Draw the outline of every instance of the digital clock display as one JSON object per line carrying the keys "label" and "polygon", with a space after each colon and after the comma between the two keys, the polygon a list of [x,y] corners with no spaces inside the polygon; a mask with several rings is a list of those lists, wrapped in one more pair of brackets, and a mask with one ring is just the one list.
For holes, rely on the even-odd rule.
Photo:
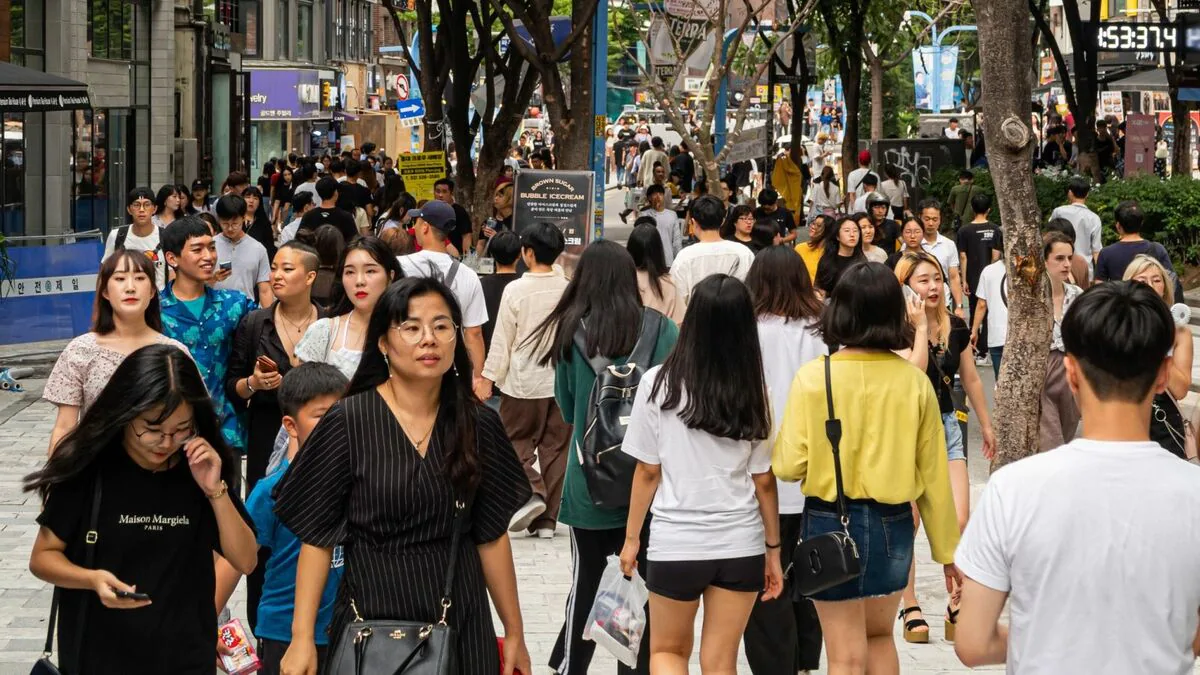
{"label": "digital clock display", "polygon": [[1176,52],[1178,45],[1178,32],[1176,26],[1172,24],[1134,23],[1120,23],[1107,22],[1095,24],[1097,49],[1101,51],[1166,52]]}

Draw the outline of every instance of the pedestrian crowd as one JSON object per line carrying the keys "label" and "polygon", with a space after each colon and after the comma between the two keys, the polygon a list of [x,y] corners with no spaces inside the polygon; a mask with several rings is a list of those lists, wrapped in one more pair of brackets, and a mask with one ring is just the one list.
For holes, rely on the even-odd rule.
{"label": "pedestrian crowd", "polygon": [[[235,171],[212,199],[203,185],[129,193],[129,224],[111,231],[100,263],[92,329],[66,346],[43,393],[58,409],[45,465],[24,481],[44,501],[29,568],[55,587],[59,667],[69,673],[212,673],[219,618],[244,575],[249,625],[265,674],[432,672],[585,674],[593,670],[595,613],[609,601],[606,569],[644,581],[649,601],[617,618],[632,658],[619,672],[685,674],[694,651],[696,611],[705,605],[698,660],[704,673],[735,673],[740,648],[755,675],[816,671],[824,651],[830,673],[899,673],[894,626],[909,643],[933,641],[914,586],[916,529],[922,525],[946,581],[944,635],[967,666],[1007,662],[1010,672],[1190,673],[1200,641],[1200,476],[1194,439],[1179,402],[1191,386],[1192,334],[1171,315],[1182,289],[1165,249],[1140,237],[1144,214],[1133,201],[1116,207],[1119,241],[1101,248],[1098,217],[1084,203],[1090,184],[1077,178],[1045,229],[1043,251],[1053,307],[1037,455],[995,472],[972,510],[964,429],[973,415],[988,460],[997,450],[982,365],[1002,372],[1010,282],[990,195],[972,188],[968,171],[947,206],[927,199],[913,206],[890,166],[881,183],[866,152],[842,189],[828,164],[808,186],[776,165],[778,184],[746,203],[736,177],[713,196],[686,149],[628,136],[645,148],[634,168],[647,200],[626,245],[596,240],[565,269],[563,233],[549,222],[513,223],[511,181],[496,182],[492,218],[476,230],[447,177],[420,203],[372,146],[335,158],[287,157],[255,184]],[[556,538],[571,542],[571,586],[548,664],[530,663],[511,537]],[[466,261],[471,252],[494,260],[494,273],[482,274]],[[533,134],[526,152],[538,157],[548,146]]]}

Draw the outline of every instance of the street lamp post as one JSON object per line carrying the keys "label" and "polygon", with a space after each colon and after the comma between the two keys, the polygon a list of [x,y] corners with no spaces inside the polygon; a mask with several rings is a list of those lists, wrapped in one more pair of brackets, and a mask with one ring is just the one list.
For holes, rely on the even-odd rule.
{"label": "street lamp post", "polygon": [[976,32],[978,27],[971,25],[958,25],[952,26],[939,33],[934,18],[927,13],[915,10],[904,11],[903,18],[905,22],[915,17],[922,19],[930,24],[930,32],[934,51],[933,70],[930,74],[933,81],[931,95],[931,110],[935,112],[942,112],[941,99],[941,54],[942,42],[948,35],[958,32]]}

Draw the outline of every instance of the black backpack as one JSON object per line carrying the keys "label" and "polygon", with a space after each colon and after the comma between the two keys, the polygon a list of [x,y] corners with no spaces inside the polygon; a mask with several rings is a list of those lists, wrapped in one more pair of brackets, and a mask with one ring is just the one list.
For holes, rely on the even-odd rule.
{"label": "black backpack", "polygon": [[[131,227],[131,225],[125,225],[118,228],[114,242],[114,250],[123,249]],[[161,250],[161,236],[163,228],[158,226],[158,230],[160,237],[160,243],[154,250],[156,253]]]}
{"label": "black backpack", "polygon": [[[638,387],[643,375],[651,366],[663,315],[651,309],[645,309],[638,339],[625,365],[616,367],[611,360],[599,355],[587,360],[596,377],[588,401],[588,411],[581,443],[575,449],[581,464],[592,502],[601,508],[623,508],[629,505],[633,476],[638,460],[620,451]],[[574,336],[574,342],[580,353],[587,356],[585,329],[581,326]]]}

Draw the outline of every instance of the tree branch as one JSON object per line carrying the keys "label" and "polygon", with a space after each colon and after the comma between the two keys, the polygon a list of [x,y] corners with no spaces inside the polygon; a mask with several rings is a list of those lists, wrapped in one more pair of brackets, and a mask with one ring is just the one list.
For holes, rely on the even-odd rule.
{"label": "tree branch", "polygon": [[585,3],[585,12],[581,20],[577,21],[572,17],[573,24],[571,32],[560,46],[553,53],[555,57],[551,60],[555,63],[561,60],[587,31],[591,29],[591,24],[600,1],[608,1],[606,0],[595,0],[597,1]]}

